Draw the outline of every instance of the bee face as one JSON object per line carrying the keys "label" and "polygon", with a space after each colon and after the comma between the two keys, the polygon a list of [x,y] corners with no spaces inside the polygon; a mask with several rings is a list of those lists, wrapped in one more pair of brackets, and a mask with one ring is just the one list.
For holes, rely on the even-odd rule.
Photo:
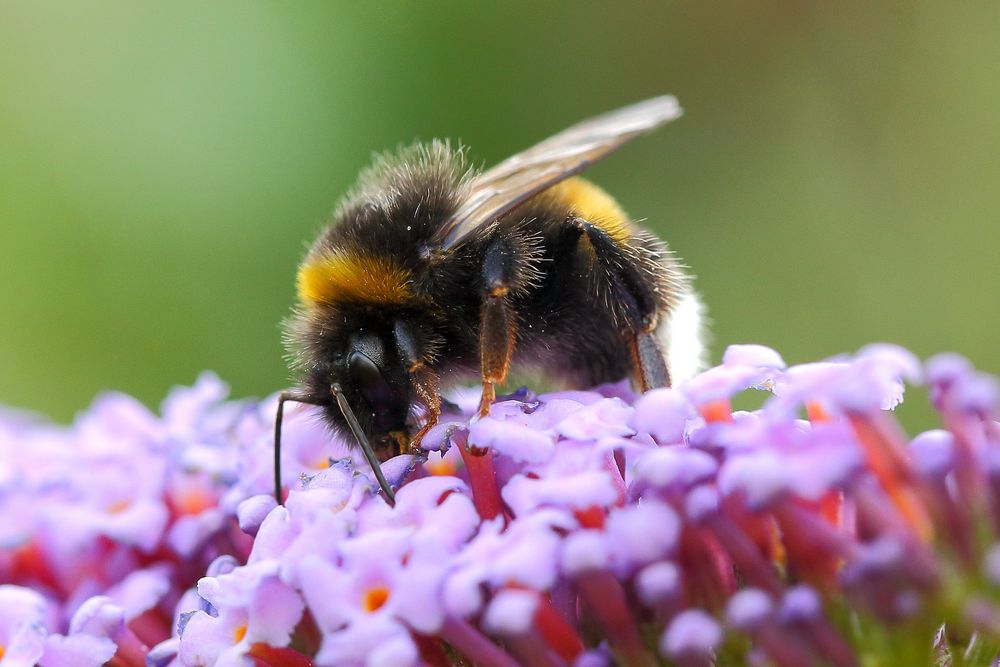
{"label": "bee face", "polygon": [[[327,424],[359,441],[371,463],[409,441],[408,417],[414,404],[422,404],[427,418],[411,438],[415,443],[435,424],[442,409],[438,381],[472,373],[483,382],[481,413],[485,415],[513,362],[533,365],[582,386],[632,377],[640,389],[669,384],[668,352],[677,334],[673,312],[694,298],[687,278],[662,242],[636,226],[610,196],[574,174],[633,138],[679,115],[675,99],[663,96],[583,122],[482,173],[466,169],[461,153],[440,142],[403,150],[397,156],[379,159],[341,206],[332,225],[321,233],[298,271],[299,306],[288,327],[287,340],[297,374],[298,392],[285,397],[324,406]],[[698,340],[699,321],[684,318]],[[384,450],[381,457],[370,451],[373,442]]]}
{"label": "bee face", "polygon": [[307,316],[301,340],[308,340],[307,347],[298,353],[310,364],[300,378],[301,389],[310,402],[325,406],[325,420],[335,431],[350,434],[350,425],[333,392],[334,386],[339,388],[352,414],[367,437],[380,452],[380,458],[398,452],[399,434],[406,433],[413,395],[410,381],[390,330],[376,328],[370,314],[343,316],[327,312],[321,315],[314,313]]}
{"label": "bee face", "polygon": [[387,350],[387,341],[375,334],[361,333],[352,337],[345,358],[347,386],[356,389],[364,409],[358,411],[371,415],[371,435],[379,435],[405,430],[410,401],[410,391],[395,350]]}

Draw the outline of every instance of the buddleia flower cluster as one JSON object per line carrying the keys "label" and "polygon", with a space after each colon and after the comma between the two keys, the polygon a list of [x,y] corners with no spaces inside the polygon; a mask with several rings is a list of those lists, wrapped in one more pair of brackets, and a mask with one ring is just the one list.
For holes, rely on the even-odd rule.
{"label": "buddleia flower cluster", "polygon": [[[771,348],[730,346],[721,364],[680,385],[637,396],[624,384],[538,395],[525,389],[498,400],[487,417],[475,418],[477,392],[454,393],[449,411],[422,441],[422,451],[387,460],[381,470],[398,491],[390,504],[350,444],[330,435],[310,406],[288,410],[284,423],[283,505],[271,496],[274,401],[226,401],[226,387],[212,374],[170,394],[158,416],[124,395],[104,395],[68,429],[11,411],[0,416],[0,667],[31,666],[426,666],[774,665],[975,665],[996,663],[1000,652],[1000,437],[997,382],[954,354],[921,363],[903,348],[871,345],[850,357],[788,367]],[[893,415],[907,383],[925,383],[942,427],[909,438]],[[734,411],[734,400],[759,407]]]}

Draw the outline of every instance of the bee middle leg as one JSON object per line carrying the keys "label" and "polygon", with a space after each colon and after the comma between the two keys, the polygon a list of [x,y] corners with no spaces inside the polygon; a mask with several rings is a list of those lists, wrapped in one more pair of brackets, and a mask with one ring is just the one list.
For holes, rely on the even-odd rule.
{"label": "bee middle leg", "polygon": [[517,251],[515,239],[499,239],[487,248],[482,274],[482,302],[480,316],[480,362],[482,386],[482,394],[479,410],[479,416],[487,416],[496,396],[496,385],[506,381],[515,347],[516,331],[516,315],[510,303],[510,292],[518,286],[521,278],[514,263],[519,257],[523,259],[525,253]]}
{"label": "bee middle leg", "polygon": [[482,383],[482,396],[479,409],[480,416],[486,416],[496,397],[496,385],[505,381],[509,371],[514,348],[516,330],[512,310],[506,299],[508,287],[494,287],[485,295],[481,311],[480,348],[480,356]]}

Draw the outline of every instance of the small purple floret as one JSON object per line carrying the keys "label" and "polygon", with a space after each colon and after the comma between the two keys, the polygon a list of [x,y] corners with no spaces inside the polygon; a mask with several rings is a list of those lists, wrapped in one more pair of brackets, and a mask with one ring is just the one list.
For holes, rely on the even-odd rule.
{"label": "small purple floret", "polygon": [[678,659],[688,657],[707,657],[718,647],[722,640],[723,634],[718,622],[705,612],[697,609],[691,609],[683,612],[673,619],[660,641],[660,652],[668,658]]}
{"label": "small purple floret", "polygon": [[790,622],[810,620],[818,618],[822,611],[822,603],[819,596],[814,589],[806,585],[798,585],[789,589],[782,600],[779,614],[782,622]]}
{"label": "small purple floret", "polygon": [[767,368],[782,370],[788,366],[778,352],[766,346],[755,344],[729,345],[723,356],[723,366],[745,366]]}
{"label": "small purple floret", "polygon": [[742,630],[752,632],[759,626],[767,621],[774,609],[774,602],[765,592],[758,589],[749,588],[738,592],[728,601],[726,609],[726,620],[733,627]]}

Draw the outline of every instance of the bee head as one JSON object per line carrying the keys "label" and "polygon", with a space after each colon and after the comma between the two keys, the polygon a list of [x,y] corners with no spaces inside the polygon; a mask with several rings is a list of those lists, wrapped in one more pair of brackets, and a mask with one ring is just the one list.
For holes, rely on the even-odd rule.
{"label": "bee head", "polygon": [[345,348],[337,354],[323,381],[331,400],[326,415],[329,423],[352,439],[349,418],[333,394],[335,385],[340,388],[347,406],[380,457],[389,457],[405,439],[412,392],[406,370],[391,338],[372,331],[360,331],[346,338]]}
{"label": "bee head", "polygon": [[[440,322],[420,310],[383,307],[372,308],[370,304],[316,304],[310,307],[299,308],[285,324],[285,342],[297,376],[294,389],[283,393],[278,405],[275,439],[276,455],[280,456],[281,417],[283,401],[290,400],[320,406],[324,423],[349,446],[358,446],[370,464],[381,487],[390,503],[393,495],[377,463],[407,450],[411,440],[409,419],[415,396],[422,387],[418,382],[426,360],[432,360],[434,352],[440,348],[440,335],[434,329]],[[276,464],[276,498],[281,498],[280,466]]]}

